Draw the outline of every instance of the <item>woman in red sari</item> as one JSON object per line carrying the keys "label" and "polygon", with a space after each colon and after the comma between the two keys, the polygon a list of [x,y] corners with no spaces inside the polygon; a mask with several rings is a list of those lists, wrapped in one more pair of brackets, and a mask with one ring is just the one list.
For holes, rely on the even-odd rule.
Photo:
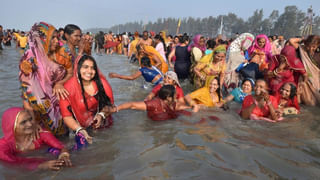
{"label": "woman in red sari", "polygon": [[298,103],[297,96],[297,87],[295,84],[286,82],[288,83],[283,84],[279,91],[275,94],[275,98],[277,99],[278,106],[278,110],[281,114],[285,115],[294,114],[298,114],[300,110],[300,107]]}
{"label": "woman in red sari", "polygon": [[[43,169],[59,170],[63,166],[71,166],[70,155],[61,142],[54,137],[52,133],[46,130],[42,129],[38,130],[34,119],[30,113],[26,110],[22,108],[18,107],[13,107],[8,109],[3,113],[2,120],[2,130],[4,137],[0,139],[0,160],[7,163],[11,165],[19,166],[30,170]],[[54,152],[59,158],[55,160],[47,160],[43,158],[34,158],[22,157],[18,154],[22,154],[28,151],[38,150],[42,145],[47,145],[51,147],[50,152]]]}
{"label": "woman in red sari", "polygon": [[275,122],[281,120],[281,119],[279,115],[276,111],[278,104],[276,98],[268,94],[268,86],[265,80],[261,79],[258,79],[254,88],[255,94],[246,96],[243,102],[242,107],[240,114],[242,118],[246,119],[259,120],[263,120],[271,122]]}
{"label": "woman in red sari", "polygon": [[269,65],[267,75],[269,79],[269,84],[271,91],[272,89],[273,94],[277,93],[280,88],[281,87],[286,83],[291,82],[289,83],[294,83],[296,86],[298,83],[299,77],[302,76],[306,79],[307,79],[307,74],[304,68],[303,64],[299,58],[297,58],[295,48],[292,46],[287,46],[282,49],[282,50],[280,55],[277,55],[273,56]]}
{"label": "woman in red sari", "polygon": [[78,58],[75,64],[73,77],[63,85],[69,94],[67,98],[60,100],[60,107],[63,119],[67,127],[76,132],[76,141],[85,142],[79,146],[74,148],[81,148],[81,145],[87,145],[87,143],[92,143],[92,137],[88,135],[86,129],[91,126],[96,129],[99,128],[108,127],[112,125],[112,120],[110,115],[109,117],[110,107],[113,106],[113,95],[111,87],[106,79],[99,71],[96,63],[92,56],[84,55]]}

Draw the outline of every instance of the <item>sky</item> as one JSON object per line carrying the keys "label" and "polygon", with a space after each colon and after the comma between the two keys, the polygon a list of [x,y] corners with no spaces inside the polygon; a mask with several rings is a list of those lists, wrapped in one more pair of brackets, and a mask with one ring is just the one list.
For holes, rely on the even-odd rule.
{"label": "sky", "polygon": [[289,5],[296,5],[298,9],[306,12],[311,4],[316,15],[320,15],[320,0],[222,0],[195,0],[191,1],[187,0],[100,0],[18,0],[11,1],[7,0],[1,0],[0,23],[5,29],[11,29],[13,28],[28,31],[34,23],[42,21],[52,24],[57,28],[62,27],[68,24],[77,24],[81,29],[96,28],[108,28],[117,24],[122,24],[127,22],[140,21],[146,22],[150,21],[154,21],[159,18],[176,17],[174,18],[193,17],[199,17],[201,18],[211,16],[215,17],[219,15],[225,15],[231,12],[244,19],[250,17],[256,9],[263,9],[265,17],[268,17],[273,10],[279,10],[280,14],[283,12],[285,7]]}

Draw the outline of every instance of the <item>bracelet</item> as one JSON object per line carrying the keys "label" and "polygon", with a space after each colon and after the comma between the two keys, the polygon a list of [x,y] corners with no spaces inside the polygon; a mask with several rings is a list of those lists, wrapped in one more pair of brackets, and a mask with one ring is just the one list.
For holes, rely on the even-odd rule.
{"label": "bracelet", "polygon": [[100,112],[96,114],[99,115],[104,119],[106,118],[104,113],[103,112]]}
{"label": "bracelet", "polygon": [[119,106],[115,106],[116,110],[116,112],[119,112],[118,107]]}
{"label": "bracelet", "polygon": [[64,156],[70,157],[69,156],[71,155],[67,152],[62,152],[61,154],[60,152],[58,159],[59,159]]}
{"label": "bracelet", "polygon": [[271,101],[269,100],[267,103],[267,105],[271,105]]}
{"label": "bracelet", "polygon": [[82,129],[83,131],[83,126],[82,128],[81,126],[77,128],[75,132],[76,136]]}

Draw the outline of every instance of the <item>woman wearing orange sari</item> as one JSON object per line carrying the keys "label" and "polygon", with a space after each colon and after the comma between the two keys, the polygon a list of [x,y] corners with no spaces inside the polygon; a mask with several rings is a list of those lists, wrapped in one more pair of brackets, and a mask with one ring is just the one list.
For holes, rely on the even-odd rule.
{"label": "woman wearing orange sari", "polygon": [[151,65],[155,66],[156,67],[164,74],[168,71],[168,65],[162,57],[158,51],[156,51],[156,49],[151,46],[141,44],[137,46],[137,50],[139,54],[139,61],[140,63],[140,59],[144,56],[148,56],[151,61]]}

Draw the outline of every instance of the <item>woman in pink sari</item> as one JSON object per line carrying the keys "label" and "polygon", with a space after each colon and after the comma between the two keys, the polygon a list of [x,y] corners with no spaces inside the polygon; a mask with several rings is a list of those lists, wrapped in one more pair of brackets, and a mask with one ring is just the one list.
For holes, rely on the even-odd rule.
{"label": "woman in pink sari", "polygon": [[261,34],[257,36],[256,36],[255,40],[251,47],[248,50],[248,52],[251,58],[251,62],[255,62],[255,63],[259,64],[259,70],[262,71],[263,71],[268,68],[268,64],[271,59],[272,56],[271,51],[271,45],[268,38],[265,34]]}
{"label": "woman in pink sari", "polygon": [[[63,166],[71,166],[70,155],[61,142],[54,137],[51,132],[47,131],[44,129],[37,130],[36,124],[31,114],[26,110],[22,108],[18,107],[13,107],[8,109],[3,113],[2,120],[2,129],[4,137],[0,139],[0,160],[10,165],[13,165],[25,168],[30,170],[43,169],[59,170]],[[55,160],[47,160],[43,158],[34,158],[22,157],[18,154],[22,154],[28,151],[32,151],[38,149],[43,145],[47,145],[51,147],[49,151],[60,156]]]}

